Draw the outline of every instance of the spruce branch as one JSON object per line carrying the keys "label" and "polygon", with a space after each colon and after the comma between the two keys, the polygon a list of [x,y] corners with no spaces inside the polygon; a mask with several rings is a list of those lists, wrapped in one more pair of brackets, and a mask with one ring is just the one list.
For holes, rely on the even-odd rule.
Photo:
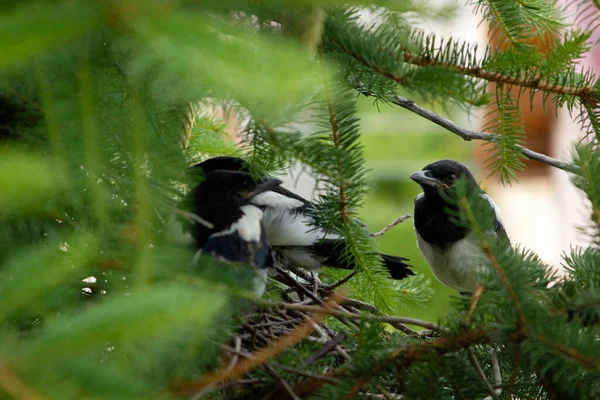
{"label": "spruce branch", "polygon": [[[398,95],[392,95],[387,98],[390,102],[408,110],[427,119],[457,135],[466,141],[477,140],[492,142],[498,142],[499,138],[498,135],[488,133],[472,131],[462,127],[442,116],[421,106],[417,105],[414,101]],[[568,172],[573,170],[569,165],[549,156],[533,151],[521,145],[514,146],[525,156],[530,159],[538,161]],[[368,96],[374,96],[371,92],[359,89],[360,92]]]}
{"label": "spruce branch", "polygon": [[559,353],[577,362],[584,367],[594,371],[600,374],[600,360],[593,359],[580,352],[576,349],[572,347],[556,342],[540,334],[535,334],[530,338],[541,343]]}
{"label": "spruce branch", "polygon": [[[340,151],[342,150],[341,136],[338,124],[336,112],[330,88],[326,85],[325,91],[326,89],[327,106],[331,130],[331,134],[334,146]],[[340,181],[339,185],[340,197],[340,214],[342,218],[342,223],[347,224],[349,221],[349,217],[347,207],[348,203],[347,202],[346,189],[344,183]],[[342,171],[343,166],[342,165],[341,159],[337,159],[337,165],[338,171]]]}
{"label": "spruce branch", "polygon": [[463,197],[458,202],[465,213],[466,217],[480,241],[479,245],[490,262],[505,288],[514,306],[517,317],[517,325],[516,330],[517,336],[516,341],[524,337],[526,333],[525,330],[526,320],[520,303],[515,291],[512,286],[506,274],[494,254],[490,245],[484,236],[480,226],[467,199]]}
{"label": "spruce branch", "polygon": [[[426,356],[432,354],[440,355],[468,348],[472,346],[489,342],[490,340],[489,332],[483,329],[465,331],[454,335],[436,338],[429,342],[421,343],[405,346],[392,352],[389,357],[378,364],[373,370],[359,378],[348,394],[348,399],[353,394],[361,391],[368,382],[371,379],[384,369],[393,364],[397,366],[399,375],[402,371],[406,371],[413,363]],[[398,379],[403,379],[399,376]]]}

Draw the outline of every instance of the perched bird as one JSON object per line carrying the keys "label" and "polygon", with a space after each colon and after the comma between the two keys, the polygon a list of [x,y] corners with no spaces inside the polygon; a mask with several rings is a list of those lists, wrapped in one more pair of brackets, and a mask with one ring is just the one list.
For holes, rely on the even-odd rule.
{"label": "perched bird", "polygon": [[[262,210],[251,203],[252,197],[276,187],[282,183],[279,179],[266,179],[258,183],[246,172],[216,170],[205,175],[203,181],[189,192],[184,201],[184,207],[192,213],[197,219],[188,223],[187,228],[193,238],[198,254],[209,254],[220,260],[232,263],[239,263],[248,264],[256,267],[262,280],[266,280],[266,268],[272,264],[269,246],[266,233],[262,223],[263,214]],[[264,292],[264,283],[257,291]]]}
{"label": "perched bird", "polygon": [[[339,233],[328,231],[320,227],[316,227],[312,224],[313,220],[309,212],[314,206],[311,202],[281,186],[277,186],[251,197],[250,203],[263,210],[263,223],[269,239],[269,244],[272,248],[275,259],[285,266],[313,270],[319,268],[324,265],[342,269],[355,269],[344,256],[345,239]],[[245,161],[239,158],[231,157],[215,157],[193,166],[191,170],[202,171],[205,175],[217,170],[247,171],[249,167]],[[398,280],[414,274],[404,262],[406,258],[384,254],[379,254],[383,263],[387,268],[392,278]]]}
{"label": "perched bird", "polygon": [[478,268],[486,260],[473,231],[467,227],[456,225],[446,211],[448,209],[456,210],[456,206],[448,203],[442,193],[450,196],[459,178],[465,177],[467,185],[467,190],[474,194],[478,194],[491,213],[493,220],[492,234],[509,240],[501,221],[500,211],[490,196],[481,189],[470,171],[463,165],[453,160],[441,160],[425,166],[422,170],[413,174],[409,177],[421,186],[424,191],[415,198],[414,225],[418,247],[421,253],[427,261],[435,276],[445,285],[461,292],[473,292],[478,283]]}

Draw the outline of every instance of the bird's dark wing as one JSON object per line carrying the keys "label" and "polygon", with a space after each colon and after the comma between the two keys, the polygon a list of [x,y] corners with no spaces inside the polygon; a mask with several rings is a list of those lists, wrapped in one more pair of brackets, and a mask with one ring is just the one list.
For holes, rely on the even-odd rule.
{"label": "bird's dark wing", "polygon": [[[343,256],[345,248],[345,240],[341,239],[324,239],[312,246],[312,250],[319,256],[325,258],[323,265],[335,268],[351,270],[355,269],[355,265],[349,263],[347,258]],[[408,260],[406,258],[377,253],[381,258],[384,265],[388,270],[392,279],[399,280],[415,274],[409,269],[409,265],[403,262]]]}
{"label": "bird's dark wing", "polygon": [[243,240],[238,232],[236,231],[230,233],[213,235],[207,240],[203,248],[203,252],[214,256],[225,261],[235,263],[242,263],[252,265],[260,269],[265,268],[271,264],[270,254],[270,250],[267,244],[265,235],[261,235],[261,241],[257,242]]}

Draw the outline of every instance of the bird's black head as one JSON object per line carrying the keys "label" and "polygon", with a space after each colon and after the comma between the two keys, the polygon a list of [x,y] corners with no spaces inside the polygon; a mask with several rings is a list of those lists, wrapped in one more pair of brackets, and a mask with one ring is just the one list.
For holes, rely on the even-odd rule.
{"label": "bird's black head", "polygon": [[194,197],[199,201],[203,203],[212,203],[233,204],[240,206],[249,203],[250,199],[256,195],[272,189],[280,185],[282,181],[278,179],[264,179],[257,183],[251,175],[245,172],[222,170],[215,170],[204,175],[204,181],[194,189]]}
{"label": "bird's black head", "polygon": [[193,165],[190,169],[193,173],[198,171],[204,174],[208,174],[216,170],[238,171],[242,171],[249,172],[249,166],[247,162],[241,158],[228,156],[221,156],[208,159],[200,163]]}
{"label": "bird's black head", "polygon": [[436,193],[441,191],[448,192],[453,189],[457,181],[461,178],[466,179],[469,188],[474,188],[478,187],[477,182],[467,167],[453,160],[441,160],[427,165],[420,171],[414,173],[409,177],[419,184],[423,189],[426,195],[429,193]]}

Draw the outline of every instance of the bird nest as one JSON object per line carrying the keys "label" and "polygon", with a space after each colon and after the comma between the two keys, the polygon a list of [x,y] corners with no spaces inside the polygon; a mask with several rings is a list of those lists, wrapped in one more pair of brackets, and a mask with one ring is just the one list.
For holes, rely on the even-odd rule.
{"label": "bird nest", "polygon": [[[174,389],[177,394],[201,398],[211,394],[228,399],[295,399],[306,398],[326,384],[335,384],[339,382],[338,371],[343,370],[346,363],[351,362],[355,348],[350,336],[359,332],[361,321],[377,321],[386,323],[407,335],[422,338],[433,336],[438,328],[435,324],[410,318],[385,315],[371,304],[345,296],[341,287],[355,275],[357,271],[351,271],[342,279],[330,285],[322,283],[317,274],[276,268],[276,279],[279,284],[281,300],[276,302],[261,300],[258,307],[243,317],[241,328],[236,336],[226,344],[222,344],[222,364],[216,370],[196,381],[177,384]],[[302,342],[310,344],[312,351],[295,364],[274,362],[275,358]],[[362,386],[355,391],[357,395],[375,398],[401,398],[380,387],[385,395],[363,391]],[[407,324],[420,326],[426,329],[419,332],[409,328]],[[325,318],[330,318],[328,323],[324,322]]]}

